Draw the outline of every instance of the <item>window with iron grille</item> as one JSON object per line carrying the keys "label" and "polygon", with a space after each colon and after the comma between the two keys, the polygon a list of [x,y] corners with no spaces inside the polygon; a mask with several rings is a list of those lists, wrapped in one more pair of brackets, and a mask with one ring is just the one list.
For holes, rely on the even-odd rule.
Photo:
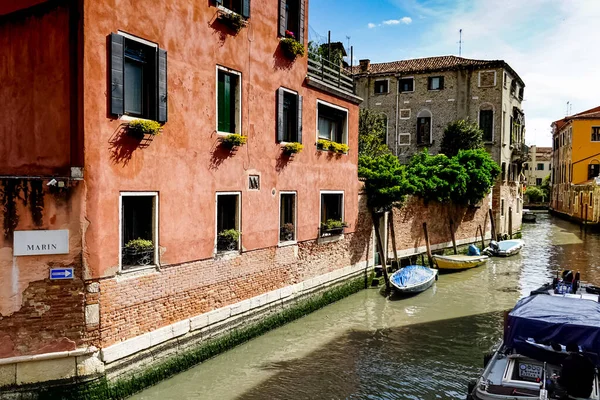
{"label": "window with iron grille", "polygon": [[600,127],[592,127],[591,141],[600,141]]}

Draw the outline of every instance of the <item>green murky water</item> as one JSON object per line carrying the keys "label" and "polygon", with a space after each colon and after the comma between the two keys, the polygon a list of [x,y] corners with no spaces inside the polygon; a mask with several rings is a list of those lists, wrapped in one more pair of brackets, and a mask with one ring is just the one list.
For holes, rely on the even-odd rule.
{"label": "green murky water", "polygon": [[503,312],[513,306],[518,299],[549,280],[557,269],[568,268],[581,271],[583,280],[600,282],[600,237],[591,233],[585,234],[575,225],[541,214],[537,224],[524,225],[523,235],[526,245],[521,254],[507,259],[493,258],[486,266],[458,273],[442,275],[432,289],[411,298],[386,300],[375,290],[366,290],[249,342],[141,393],[134,399],[438,399],[465,399],[467,381],[477,377],[482,365],[482,356],[501,337]]}

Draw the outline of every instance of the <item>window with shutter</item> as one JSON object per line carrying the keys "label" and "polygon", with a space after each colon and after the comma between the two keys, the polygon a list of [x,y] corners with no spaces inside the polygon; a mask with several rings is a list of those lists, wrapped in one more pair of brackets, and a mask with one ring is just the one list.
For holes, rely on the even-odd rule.
{"label": "window with shutter", "polygon": [[417,145],[426,145],[431,143],[431,113],[427,110],[423,110],[418,113],[417,118]]}
{"label": "window with shutter", "polygon": [[286,32],[290,32],[296,40],[304,44],[304,22],[305,18],[304,13],[305,6],[304,5],[304,0],[280,0],[279,7],[280,11],[279,36],[286,36]]}
{"label": "window with shutter", "polygon": [[111,38],[111,62],[110,71],[111,85],[110,98],[111,113],[118,115],[128,115],[141,118],[156,120],[163,123],[167,121],[167,52],[154,44],[143,39],[122,33],[112,33]]}
{"label": "window with shutter", "polygon": [[217,73],[217,130],[221,133],[235,133],[242,134],[241,127],[241,92],[240,88],[241,74],[218,66]]}
{"label": "window with shutter", "polygon": [[301,142],[301,120],[302,116],[301,105],[302,97],[296,93],[283,88],[278,89],[278,131],[277,140],[280,142]]}

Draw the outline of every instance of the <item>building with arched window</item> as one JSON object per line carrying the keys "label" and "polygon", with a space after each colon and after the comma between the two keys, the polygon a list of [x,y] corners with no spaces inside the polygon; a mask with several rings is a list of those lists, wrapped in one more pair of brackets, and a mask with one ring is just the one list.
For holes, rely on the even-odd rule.
{"label": "building with arched window", "polygon": [[526,160],[528,152],[525,146],[525,116],[521,107],[524,94],[524,83],[517,73],[503,60],[476,60],[453,56],[443,56],[372,64],[369,60],[362,60],[353,70],[357,94],[365,100],[360,107],[387,114],[387,144],[401,162],[407,163],[414,154],[426,148],[433,154],[439,153],[445,127],[457,119],[467,119],[478,124],[483,133],[485,147],[504,170],[493,190],[492,200],[497,229],[501,233],[507,233],[509,221],[513,221],[513,231],[519,229],[521,222],[520,205],[522,193],[521,182],[523,178],[522,163]]}

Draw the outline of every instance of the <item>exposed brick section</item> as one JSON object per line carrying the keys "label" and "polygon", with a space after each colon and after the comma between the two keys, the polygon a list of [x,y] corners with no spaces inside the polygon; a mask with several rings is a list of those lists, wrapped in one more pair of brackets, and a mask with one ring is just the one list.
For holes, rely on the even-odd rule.
{"label": "exposed brick section", "polygon": [[371,220],[362,200],[361,212],[358,220],[341,239],[330,243],[323,243],[316,240],[302,242],[297,245],[297,257],[295,246],[262,249],[243,253],[235,258],[212,259],[178,265],[165,266],[160,272],[148,273],[138,277],[124,275],[118,278],[100,281],[100,345],[104,347],[159,328],[166,325],[262,294],[266,292],[294,284],[331,271],[361,262],[371,256]]}
{"label": "exposed brick section", "polygon": [[31,283],[23,295],[23,301],[21,309],[10,316],[4,317],[0,316],[0,358],[24,355],[39,354],[60,351],[73,350],[84,343],[85,329],[83,322],[84,299],[83,282],[79,279],[56,282],[45,280]]}
{"label": "exposed brick section", "polygon": [[[427,223],[430,245],[449,242],[451,241],[449,222],[451,217],[454,223],[456,240],[478,237],[477,231],[480,224],[485,233],[490,232],[490,224],[488,214],[489,206],[489,198],[485,198],[480,208],[461,207],[453,205],[443,205],[439,203],[430,203],[426,206],[422,200],[412,196],[401,209],[395,209],[393,214],[396,236],[396,245],[398,250],[403,250],[425,246],[423,223]],[[391,251],[391,237],[388,244]]]}

